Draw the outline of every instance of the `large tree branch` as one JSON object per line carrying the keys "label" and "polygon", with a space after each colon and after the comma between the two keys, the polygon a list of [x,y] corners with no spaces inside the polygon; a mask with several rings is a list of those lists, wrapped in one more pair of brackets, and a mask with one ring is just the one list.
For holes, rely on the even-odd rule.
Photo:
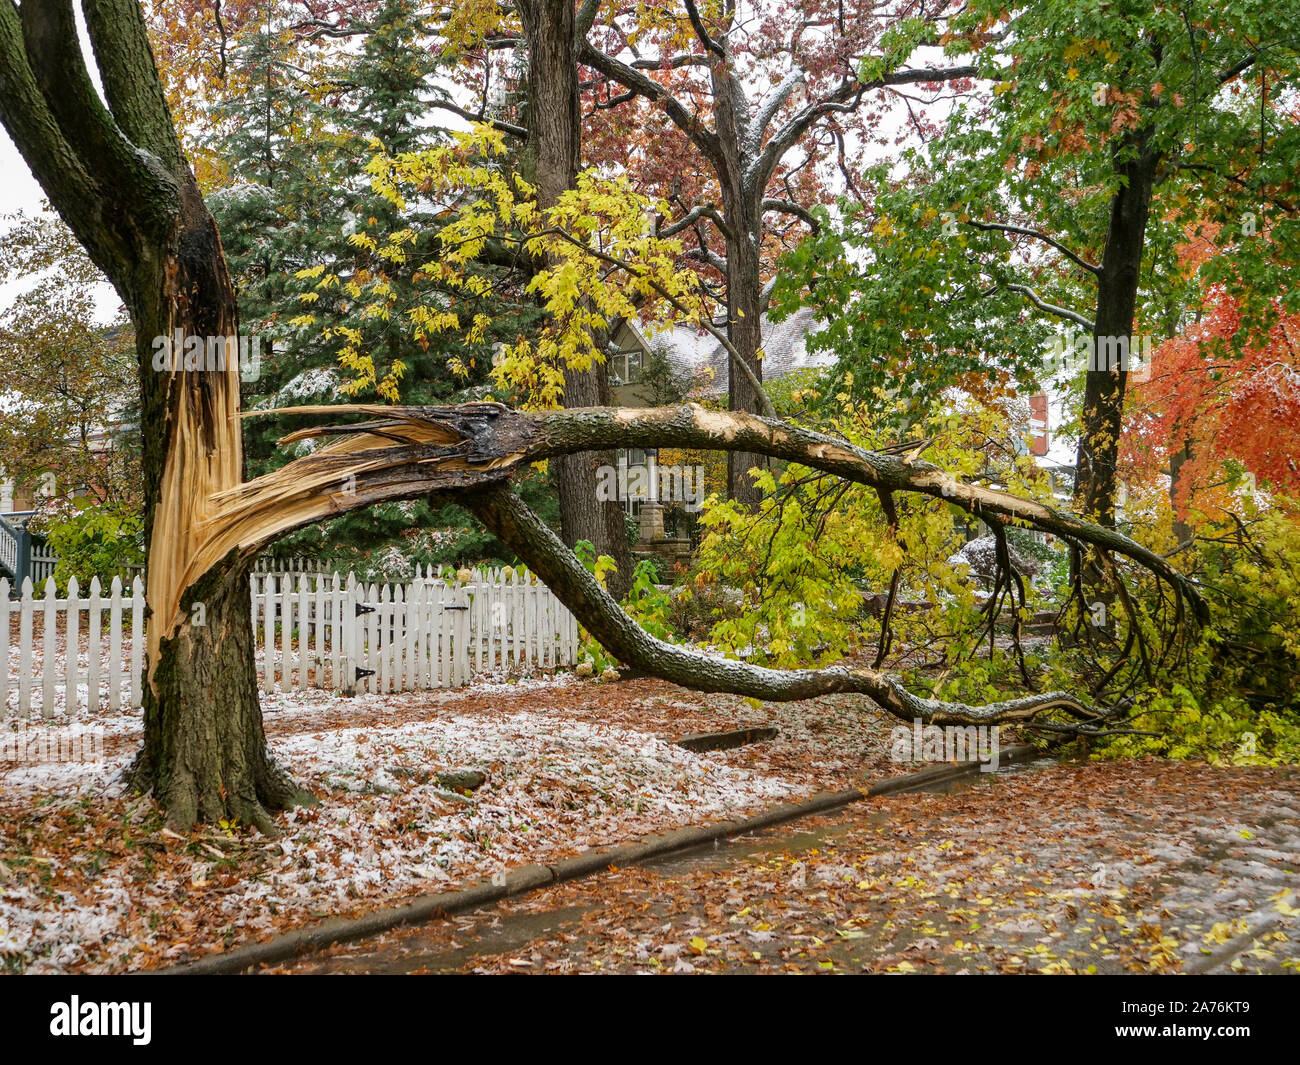
{"label": "large tree branch", "polygon": [[874,80],[864,82],[848,77],[831,93],[799,110],[776,132],[764,148],[755,164],[753,173],[747,183],[752,195],[761,195],[780,161],[813,125],[828,114],[853,110],[866,91],[905,84],[930,83],[975,77],[979,71],[973,64],[958,67],[905,69],[894,71]]}
{"label": "large tree branch", "polygon": [[802,69],[796,69],[787,75],[757,109],[750,125],[750,138],[753,143],[761,144],[768,127],[782,107],[798,87],[806,83],[806,75]]}
{"label": "large tree branch", "polygon": [[135,145],[155,155],[171,170],[178,170],[183,164],[183,153],[158,75],[141,6],[136,0],[83,0],[83,8],[92,45],[112,113],[118,125]]}
{"label": "large tree branch", "polygon": [[[1073,322],[1091,331],[1095,331],[1095,323],[1084,315],[1071,309],[1045,301],[1029,286],[1018,283],[1009,283],[1002,286],[1008,290],[1022,294],[1038,309],[1056,316]],[[986,294],[996,291],[997,285]]]}
{"label": "large tree branch", "polygon": [[702,218],[709,218],[725,236],[731,237],[731,229],[713,204],[705,204],[693,207],[686,215],[674,222],[660,229],[659,235],[665,237],[673,236],[689,228]]}
{"label": "large tree branch", "polygon": [[709,66],[711,61],[707,56],[696,53],[689,53],[668,57],[649,57],[633,59],[628,65],[635,69],[651,71],[669,69],[678,69],[689,66]]}
{"label": "large tree branch", "polygon": [[[214,561],[232,552],[248,555],[274,534],[329,514],[360,508],[384,500],[442,493],[468,507],[548,584],[554,593],[612,653],[635,667],[699,690],[722,691],[777,701],[806,699],[837,692],[863,693],[899,719],[958,725],[1029,720],[1051,709],[1066,710],[1093,728],[1101,716],[1067,693],[1055,692],[976,706],[921,698],[907,691],[896,679],[872,669],[842,666],[794,671],[771,669],[677,647],[651,637],[626,614],[575,557],[504,483],[510,473],[537,459],[598,447],[600,439],[679,445],[688,439],[711,446],[799,457],[818,467],[851,472],[861,483],[908,480],[913,491],[933,483],[913,475],[901,460],[753,416],[707,411],[695,405],[649,410],[590,409],[519,414],[497,404],[473,404],[455,408],[314,407],[297,409],[297,413],[366,413],[374,420],[360,425],[318,427],[290,435],[285,442],[312,436],[343,435],[343,439],[274,473],[212,499],[218,510],[207,524],[210,535],[189,573],[187,587],[203,575],[204,558]],[[1011,497],[988,496],[1003,507]],[[1116,537],[1113,531],[1096,529],[1096,535]]]}
{"label": "large tree branch", "polygon": [[728,264],[726,258],[720,255],[702,243],[699,247],[691,249],[685,252],[685,257],[691,259],[705,263],[723,275],[724,277],[728,275]]}
{"label": "large tree branch", "polygon": [[775,701],[794,701],[840,692],[864,693],[897,719],[945,725],[959,725],[1028,720],[1051,709],[1061,709],[1094,721],[1102,717],[1065,692],[1056,692],[976,706],[921,698],[907,691],[896,679],[872,669],[838,666],[806,670],[778,670],[690,650],[654,638],[632,620],[557,536],[506,486],[498,485],[467,496],[461,501],[531,569],[613,655],[637,669],[696,690],[722,692]]}
{"label": "large tree branch", "polygon": [[1192,603],[1198,620],[1206,620],[1204,604],[1186,579],[1165,559],[1121,533],[1038,502],[959,480],[935,465],[869,450],[792,425],[740,412],[714,411],[692,404],[655,408],[586,408],[518,413],[498,404],[479,403],[454,407],[312,406],[245,414],[368,415],[367,424],[313,426],[289,435],[281,443],[335,436],[342,438],[265,476],[213,498],[182,588],[190,586],[231,550],[250,555],[270,540],[293,529],[373,503],[418,497],[431,491],[477,492],[541,460],[585,451],[661,447],[749,452],[798,463],[883,492],[912,493],[944,500],[974,516],[1010,519],[1125,557],[1165,580]]}
{"label": "large tree branch", "polygon": [[[178,185],[158,157],[138,148],[125,135],[99,97],[82,57],[71,0],[46,0],[40,3],[24,3],[20,9],[23,37],[32,75],[69,148],[91,169],[103,197],[106,217],[93,220],[99,228],[107,224],[122,234],[124,243],[131,244],[129,230],[134,226],[158,239],[171,232],[180,201]],[[109,265],[106,272],[122,291],[136,263],[130,252]]]}
{"label": "large tree branch", "polygon": [[18,10],[12,0],[0,0],[0,120],[58,213],[67,221],[97,266],[111,277],[125,256],[125,245],[104,235],[100,222],[111,215],[103,192],[94,175],[64,135],[37,82],[29,61]]}
{"label": "large tree branch", "polygon": [[792,201],[774,198],[765,198],[761,205],[764,211],[770,210],[793,216],[804,222],[813,233],[819,233],[821,229],[821,224],[809,210]]}
{"label": "large tree branch", "polygon": [[526,141],[528,136],[528,130],[524,127],[493,118],[481,113],[477,114],[451,102],[438,100],[430,103],[431,107],[449,112],[472,122],[488,124],[493,128],[506,134]]}
{"label": "large tree branch", "polygon": [[662,108],[671,121],[681,129],[710,161],[721,170],[725,168],[726,162],[716,133],[709,129],[668,90],[640,71],[602,52],[585,39],[580,44],[578,60]]}
{"label": "large tree branch", "polygon": [[585,41],[591,29],[599,10],[601,0],[583,0],[575,14],[574,40],[575,50]]}
{"label": "large tree branch", "polygon": [[707,51],[711,52],[720,59],[725,61],[727,57],[725,49],[708,32],[700,16],[695,0],[684,0],[685,5],[689,20],[697,38]]}

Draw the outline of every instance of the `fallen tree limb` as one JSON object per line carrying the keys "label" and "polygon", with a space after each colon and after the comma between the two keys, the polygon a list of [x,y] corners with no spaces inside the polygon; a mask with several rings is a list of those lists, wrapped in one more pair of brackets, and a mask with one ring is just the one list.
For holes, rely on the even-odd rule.
{"label": "fallen tree limb", "polygon": [[179,587],[188,588],[232,551],[248,557],[277,536],[307,524],[380,502],[439,495],[467,507],[540,577],[593,635],[618,658],[643,671],[702,691],[723,691],[773,701],[800,700],[838,692],[863,693],[899,719],[958,725],[1028,721],[1050,710],[1063,710],[1094,728],[1108,717],[1065,692],[1050,692],[978,706],[927,699],[907,691],[896,679],[877,670],[842,666],[787,672],[688,650],[653,638],[625,613],[551,530],[508,489],[508,478],[532,462],[583,451],[617,448],[680,447],[752,452],[805,465],[884,492],[909,492],[943,499],[973,515],[999,521],[1016,520],[1130,559],[1169,583],[1204,618],[1204,603],[1168,561],[1122,534],[1028,499],[960,481],[934,465],[866,450],[834,438],[750,414],[707,410],[695,404],[656,408],[593,408],[521,413],[492,402],[453,407],[324,406],[251,413],[368,416],[367,422],[306,427],[284,437],[282,444],[313,438],[340,438],[274,472],[210,498],[200,544]]}
{"label": "fallen tree limb", "polygon": [[433,491],[471,491],[503,481],[529,463],[583,451],[617,448],[676,447],[752,452],[809,466],[882,491],[909,492],[942,499],[977,517],[992,516],[1015,520],[1128,558],[1167,582],[1190,603],[1199,622],[1209,617],[1198,593],[1166,559],[1119,532],[1030,499],[960,481],[933,464],[867,450],[828,436],[742,412],[710,411],[696,404],[651,408],[597,408],[520,412],[495,403],[475,403],[454,407],[312,406],[253,412],[244,416],[271,414],[366,414],[373,420],[358,424],[309,427],[286,436],[281,443],[342,434],[343,439],[211,500],[212,510],[203,524],[204,539],[188,567],[189,584],[233,548],[250,554],[275,537],[306,524],[378,502],[418,497]]}
{"label": "fallen tree limb", "polygon": [[642,671],[700,691],[725,692],[772,701],[795,701],[836,693],[866,694],[887,712],[903,720],[945,725],[1023,722],[1054,708],[1094,722],[1104,717],[1066,692],[1052,692],[978,706],[926,699],[908,692],[896,679],[875,670],[842,666],[805,670],[778,670],[688,650],[654,638],[635,622],[540,518],[505,486],[494,486],[460,501],[522,559],[612,655]]}

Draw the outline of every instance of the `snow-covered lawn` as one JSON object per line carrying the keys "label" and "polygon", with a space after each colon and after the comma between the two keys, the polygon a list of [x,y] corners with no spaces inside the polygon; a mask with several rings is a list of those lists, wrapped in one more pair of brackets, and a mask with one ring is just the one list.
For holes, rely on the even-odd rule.
{"label": "snow-covered lawn", "polygon": [[[139,740],[139,712],[54,728],[105,727],[104,761],[0,765],[0,969],[101,972],[161,965],[271,934],[325,915],[356,913],[536,861],[551,861],[592,846],[624,842],[670,826],[728,818],[872,773],[889,772],[887,730],[857,701],[839,697],[790,707],[752,706],[732,697],[701,697],[659,681],[586,684],[563,675],[447,691],[341,699],[322,692],[264,695],[266,727],[272,752],[321,801],[280,815],[275,840],[236,826],[180,836],[167,831],[153,801],[127,793],[120,780]],[[692,731],[780,723],[783,735],[771,743],[714,754],[689,753],[670,741]],[[483,772],[487,783],[469,795],[447,791],[436,776],[455,769]]]}

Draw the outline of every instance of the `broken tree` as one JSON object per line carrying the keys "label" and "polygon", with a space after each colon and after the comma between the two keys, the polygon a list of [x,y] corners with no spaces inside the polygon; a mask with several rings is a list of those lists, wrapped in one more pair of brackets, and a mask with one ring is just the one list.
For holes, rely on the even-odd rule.
{"label": "broken tree", "polygon": [[[107,101],[101,102],[80,50],[71,0],[22,4],[0,0],[0,117],[54,205],[127,303],[136,330],[150,555],[147,595],[150,613],[143,746],[133,770],[134,784],[155,794],[175,826],[226,818],[270,828],[269,811],[306,797],[268,758],[255,679],[246,570],[257,551],[290,529],[381,502],[438,495],[471,508],[549,583],[585,626],[619,656],[651,673],[698,688],[788,701],[838,691],[864,692],[896,716],[942,722],[1019,720],[1057,708],[1093,721],[1096,712],[1060,691],[976,708],[921,699],[881,672],[841,667],[802,671],[764,669],[671,646],[644,634],[584,571],[573,555],[509,490],[508,479],[534,461],[622,447],[704,447],[795,462],[883,491],[938,496],[988,520],[1015,519],[1131,560],[1160,576],[1195,606],[1200,602],[1168,563],[1122,535],[1032,502],[958,481],[935,466],[870,452],[772,419],[687,406],[636,410],[600,408],[522,413],[491,403],[442,408],[331,407],[295,409],[303,417],[365,415],[366,423],[309,426],[285,440],[333,436],[332,442],[264,477],[243,482],[239,416],[238,321],[222,249],[167,112],[136,0],[85,0],[87,23]],[[158,342],[178,334],[226,358],[156,362]]]}
{"label": "broken tree", "polygon": [[[148,567],[148,681],[144,692],[145,743],[134,771],[136,784],[155,793],[179,825],[227,817],[266,825],[266,809],[279,807],[301,795],[267,758],[254,673],[247,575],[238,562],[212,568],[195,588],[178,584],[195,546],[202,506],[209,495],[238,485],[242,478],[236,305],[219,238],[178,138],[158,81],[141,11],[135,0],[87,0],[83,10],[107,104],[100,99],[79,44],[72,0],[16,4],[0,3],[0,118],[50,200],[125,302],[133,322],[138,356]],[[155,369],[158,338],[173,338],[176,334],[214,345],[223,368]]]}

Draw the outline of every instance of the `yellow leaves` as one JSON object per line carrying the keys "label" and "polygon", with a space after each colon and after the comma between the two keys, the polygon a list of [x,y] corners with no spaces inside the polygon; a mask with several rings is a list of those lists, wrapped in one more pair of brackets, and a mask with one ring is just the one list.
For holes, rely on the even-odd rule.
{"label": "yellow leaves", "polygon": [[1203,941],[1208,944],[1219,945],[1226,943],[1246,930],[1247,922],[1243,919],[1239,918],[1235,920],[1215,923],[1212,927],[1203,937]]}
{"label": "yellow leaves", "polygon": [[[401,211],[409,197],[447,207],[437,212],[436,257],[416,268],[415,277],[438,287],[438,297],[405,311],[418,341],[464,328],[468,344],[486,343],[491,320],[481,310],[464,305],[490,294],[493,285],[474,265],[490,241],[514,242],[544,264],[526,288],[549,314],[537,337],[501,346],[493,360],[493,383],[521,395],[522,407],[551,408],[562,402],[565,368],[587,369],[605,359],[597,341],[610,320],[639,318],[651,332],[665,323],[704,319],[707,311],[696,273],[679,267],[682,242],[655,236],[649,219],[669,211],[668,205],[648,202],[626,179],[588,171],[546,211],[539,208],[533,187],[501,165],[507,150],[503,134],[482,123],[431,149],[390,156],[376,140],[366,168],[373,190]],[[410,227],[385,234],[356,233],[351,244],[394,266],[405,266],[422,235]],[[361,316],[387,319],[395,298],[392,282],[381,274],[358,275],[345,287],[354,300],[365,302]],[[400,371],[376,380],[377,370],[354,345],[339,352],[340,363],[356,375],[348,387],[352,393],[370,388],[394,395]],[[315,281],[318,289],[338,286],[338,279],[316,267],[298,276]],[[450,356],[449,367],[459,376],[469,372],[462,358]],[[466,26],[479,24],[474,0]]]}
{"label": "yellow leaves", "polygon": [[1293,917],[1300,916],[1300,908],[1295,905],[1290,901],[1293,896],[1289,889],[1284,889],[1271,897],[1270,901],[1273,901],[1275,910],[1280,913],[1289,917]]}
{"label": "yellow leaves", "polygon": [[697,955],[703,955],[708,948],[708,943],[704,938],[697,936],[690,939],[689,946],[693,954]]}
{"label": "yellow leaves", "polygon": [[443,24],[442,35],[445,42],[442,50],[444,58],[452,58],[479,47],[490,33],[507,28],[508,23],[505,11],[495,0],[460,0],[450,8],[450,15]]}

